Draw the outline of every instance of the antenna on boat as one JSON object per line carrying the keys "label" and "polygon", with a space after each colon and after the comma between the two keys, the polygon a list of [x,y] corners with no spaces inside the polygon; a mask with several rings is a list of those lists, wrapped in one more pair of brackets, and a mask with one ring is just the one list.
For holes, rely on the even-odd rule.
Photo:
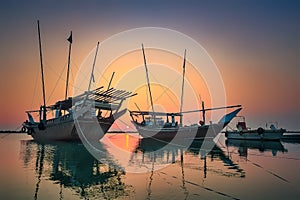
{"label": "antenna on boat", "polygon": [[113,72],[108,86],[107,90],[110,89],[111,84],[114,76],[115,72]]}
{"label": "antenna on boat", "polygon": [[94,69],[96,61],[98,51],[99,45],[99,41],[97,44],[96,51],[94,59],[92,68],[91,75],[88,88],[88,92],[90,92],[91,83],[92,81],[95,82],[94,77]]}
{"label": "antenna on boat", "polygon": [[40,64],[41,68],[42,82],[43,99],[43,120],[46,120],[46,107],[45,92],[44,76],[43,62],[42,57],[42,46],[40,32],[39,20],[37,20],[38,30],[39,45],[40,55]]}
{"label": "antenna on boat", "polygon": [[69,78],[70,62],[71,51],[72,41],[72,32],[71,30],[69,38],[67,39],[69,42],[69,47],[68,62],[67,75],[66,82],[66,86],[65,97],[65,101],[68,97],[68,88]]}
{"label": "antenna on boat", "polygon": [[181,98],[180,113],[180,126],[182,126],[183,117],[182,115],[183,101],[184,91],[184,87],[185,71],[186,55],[186,50],[185,48],[184,55],[183,68],[183,72],[182,85]]}
{"label": "antenna on boat", "polygon": [[155,113],[154,115],[155,110],[154,112],[153,100],[151,90],[150,84],[149,80],[148,71],[146,60],[145,52],[144,51],[144,47],[142,43],[142,48],[144,63],[145,68],[146,72],[147,83],[150,97],[151,106],[153,114],[154,120],[154,124],[156,124]]}

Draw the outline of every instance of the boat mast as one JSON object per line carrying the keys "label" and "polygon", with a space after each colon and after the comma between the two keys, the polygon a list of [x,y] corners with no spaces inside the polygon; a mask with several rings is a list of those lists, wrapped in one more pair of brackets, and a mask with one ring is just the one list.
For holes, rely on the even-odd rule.
{"label": "boat mast", "polygon": [[201,95],[199,94],[200,99],[202,107],[202,117],[203,125],[205,125],[206,121],[206,113],[204,101],[202,99]]}
{"label": "boat mast", "polygon": [[204,111],[202,111],[203,125],[205,125],[206,121],[205,113],[206,111],[205,110],[204,101],[202,101],[202,110]]}
{"label": "boat mast", "polygon": [[98,51],[99,45],[99,41],[97,44],[96,51],[94,59],[92,68],[91,75],[88,88],[88,92],[90,92],[91,83],[92,81],[95,82],[94,77],[94,69],[96,61]]}
{"label": "boat mast", "polygon": [[186,50],[185,48],[184,55],[183,68],[183,72],[182,85],[181,98],[180,113],[180,126],[182,126],[183,117],[182,114],[183,103],[184,89],[185,70],[186,56]]}
{"label": "boat mast", "polygon": [[142,49],[144,61],[144,63],[146,74],[148,88],[150,97],[151,106],[153,114],[154,120],[154,124],[156,124],[155,113],[154,115],[155,110],[154,112],[153,100],[151,90],[150,84],[149,80],[148,71],[146,60],[145,52],[144,51],[144,47],[142,43]]}
{"label": "boat mast", "polygon": [[38,30],[39,45],[40,55],[40,63],[41,67],[42,83],[43,99],[43,120],[46,120],[46,107],[45,92],[44,76],[43,64],[42,55],[42,46],[40,32],[39,20],[37,20]]}
{"label": "boat mast", "polygon": [[71,30],[69,38],[67,39],[69,42],[69,47],[68,62],[67,75],[66,82],[66,86],[65,97],[65,101],[68,97],[68,88],[69,78],[70,62],[71,51],[72,41],[72,32]]}
{"label": "boat mast", "polygon": [[113,72],[110,80],[109,83],[107,90],[109,90],[111,86],[111,85],[115,72]]}

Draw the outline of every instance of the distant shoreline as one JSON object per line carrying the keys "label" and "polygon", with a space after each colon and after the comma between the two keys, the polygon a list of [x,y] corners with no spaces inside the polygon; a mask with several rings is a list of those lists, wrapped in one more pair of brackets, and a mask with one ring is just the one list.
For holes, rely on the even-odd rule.
{"label": "distant shoreline", "polygon": [[[3,133],[26,133],[21,131],[21,130],[0,130],[0,134]],[[136,131],[109,131],[106,133],[139,133]]]}
{"label": "distant shoreline", "polygon": [[0,130],[0,133],[25,133],[20,130]]}

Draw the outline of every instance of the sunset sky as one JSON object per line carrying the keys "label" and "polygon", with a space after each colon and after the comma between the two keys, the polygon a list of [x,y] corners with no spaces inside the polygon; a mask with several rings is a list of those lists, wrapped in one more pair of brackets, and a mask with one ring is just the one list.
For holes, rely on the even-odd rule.
{"label": "sunset sky", "polygon": [[[227,104],[243,104],[241,115],[245,115],[249,125],[256,127],[261,126],[270,121],[278,121],[280,126],[293,130],[300,130],[300,22],[300,1],[282,0],[251,0],[161,1],[155,0],[151,1],[93,0],[82,1],[76,0],[53,0],[35,1],[31,0],[21,1],[11,0],[1,2],[0,11],[0,73],[1,79],[0,129],[17,129],[27,117],[24,111],[38,108],[42,102],[38,42],[36,20],[40,20],[42,37],[46,87],[46,98],[50,104],[64,98],[65,76],[63,72],[61,81],[57,83],[57,88],[49,98],[59,76],[67,64],[68,46],[67,39],[72,29],[73,33],[72,60],[71,65],[73,71],[71,77],[72,81],[76,71],[90,52],[95,48],[97,41],[103,41],[113,35],[130,29],[142,27],[163,27],[181,32],[192,38],[204,47],[218,67],[223,79],[227,98]],[[127,71],[125,66],[121,71]],[[140,54],[139,61],[143,62]]]}

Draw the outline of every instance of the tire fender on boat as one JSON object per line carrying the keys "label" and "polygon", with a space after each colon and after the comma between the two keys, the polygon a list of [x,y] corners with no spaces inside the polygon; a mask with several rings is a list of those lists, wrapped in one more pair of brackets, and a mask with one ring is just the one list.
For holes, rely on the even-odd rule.
{"label": "tire fender on boat", "polygon": [[27,133],[28,130],[27,129],[24,125],[21,130],[21,132]]}
{"label": "tire fender on boat", "polygon": [[260,126],[257,130],[257,132],[260,136],[261,135],[263,134],[265,130],[261,127]]}

